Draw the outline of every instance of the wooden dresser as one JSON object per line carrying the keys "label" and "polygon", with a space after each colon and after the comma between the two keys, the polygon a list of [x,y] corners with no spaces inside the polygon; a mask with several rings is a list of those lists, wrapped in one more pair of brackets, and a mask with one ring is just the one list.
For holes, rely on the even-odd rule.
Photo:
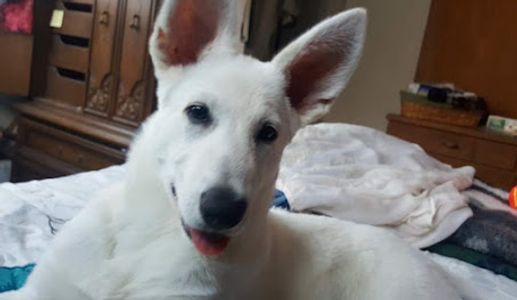
{"label": "wooden dresser", "polygon": [[66,175],[82,171],[97,169],[124,162],[126,151],[134,132],[155,107],[155,82],[147,49],[148,41],[160,0],[57,0],[51,9],[57,9],[64,13],[62,25],[50,29],[48,23],[40,25],[48,28],[48,33],[35,50],[40,63],[33,67],[33,73],[44,75],[33,83],[31,95],[34,100],[18,106],[19,111],[17,151],[13,166],[13,181],[21,181]]}
{"label": "wooden dresser", "polygon": [[428,153],[439,160],[456,167],[470,165],[476,167],[477,177],[491,185],[506,189],[517,185],[517,139],[483,129],[471,129],[406,118],[398,115],[388,115],[389,123],[387,132],[402,139],[418,144]]}

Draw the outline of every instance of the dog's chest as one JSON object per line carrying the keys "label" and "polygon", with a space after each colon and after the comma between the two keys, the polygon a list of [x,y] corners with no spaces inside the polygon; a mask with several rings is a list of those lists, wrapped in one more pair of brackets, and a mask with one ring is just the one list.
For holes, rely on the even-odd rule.
{"label": "dog's chest", "polygon": [[133,262],[132,269],[129,264],[117,286],[110,292],[109,297],[128,299],[176,299],[205,300],[209,299],[218,300],[247,299],[252,300],[275,299],[278,293],[271,293],[273,289],[269,289],[262,283],[246,280],[246,275],[225,277],[214,275],[189,255],[178,255],[166,261],[161,261],[142,256],[129,260]]}
{"label": "dog's chest", "polygon": [[211,277],[206,273],[193,249],[184,241],[179,232],[160,234],[149,233],[145,234],[140,233],[137,238],[122,231],[116,236],[117,242],[117,248],[99,273],[100,277],[109,279],[103,296],[119,299],[196,299],[200,296],[204,299],[211,298],[218,291],[214,287]]}
{"label": "dog's chest", "polygon": [[[275,299],[289,299],[281,281],[277,280],[274,276],[258,278],[245,272],[227,272],[223,275],[214,273],[206,268],[199,260],[195,253],[190,252],[170,252],[163,249],[154,251],[145,251],[144,255],[134,253],[133,257],[125,257],[123,262],[114,262],[115,269],[125,264],[124,270],[120,270],[120,279],[117,285],[114,285],[108,296],[113,298],[134,299],[156,299],[223,300],[236,300],[247,299],[252,300]],[[109,272],[114,273],[112,268]]]}

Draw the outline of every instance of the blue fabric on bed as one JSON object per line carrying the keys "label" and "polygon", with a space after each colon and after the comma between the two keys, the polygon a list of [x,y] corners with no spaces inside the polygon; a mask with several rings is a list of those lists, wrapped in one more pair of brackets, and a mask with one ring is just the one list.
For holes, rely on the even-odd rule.
{"label": "blue fabric on bed", "polygon": [[20,289],[24,285],[28,277],[32,271],[35,266],[34,264],[32,264],[22,267],[14,267],[10,268],[6,267],[0,267],[0,293]]}
{"label": "blue fabric on bed", "polygon": [[290,206],[288,202],[288,200],[283,192],[279,190],[276,190],[273,201],[273,207],[282,208],[288,210],[290,210]]}

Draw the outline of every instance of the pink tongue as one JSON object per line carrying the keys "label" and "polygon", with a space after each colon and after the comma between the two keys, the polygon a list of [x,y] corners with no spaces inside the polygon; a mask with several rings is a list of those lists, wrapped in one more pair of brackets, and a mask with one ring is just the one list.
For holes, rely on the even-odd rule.
{"label": "pink tongue", "polygon": [[230,238],[220,235],[211,234],[200,231],[195,229],[191,229],[190,232],[192,241],[194,245],[203,255],[208,256],[216,256],[222,253],[226,248],[230,240]]}

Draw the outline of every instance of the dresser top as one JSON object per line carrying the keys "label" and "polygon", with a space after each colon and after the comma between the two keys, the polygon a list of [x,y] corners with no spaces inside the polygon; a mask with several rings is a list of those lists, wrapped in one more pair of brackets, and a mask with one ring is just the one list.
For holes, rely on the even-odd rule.
{"label": "dresser top", "polygon": [[482,127],[472,128],[462,127],[438,123],[430,121],[409,118],[394,114],[388,114],[387,119],[391,122],[398,122],[422,127],[431,128],[463,135],[473,137],[478,139],[482,139],[494,141],[513,145],[517,147],[517,137],[512,136]]}

